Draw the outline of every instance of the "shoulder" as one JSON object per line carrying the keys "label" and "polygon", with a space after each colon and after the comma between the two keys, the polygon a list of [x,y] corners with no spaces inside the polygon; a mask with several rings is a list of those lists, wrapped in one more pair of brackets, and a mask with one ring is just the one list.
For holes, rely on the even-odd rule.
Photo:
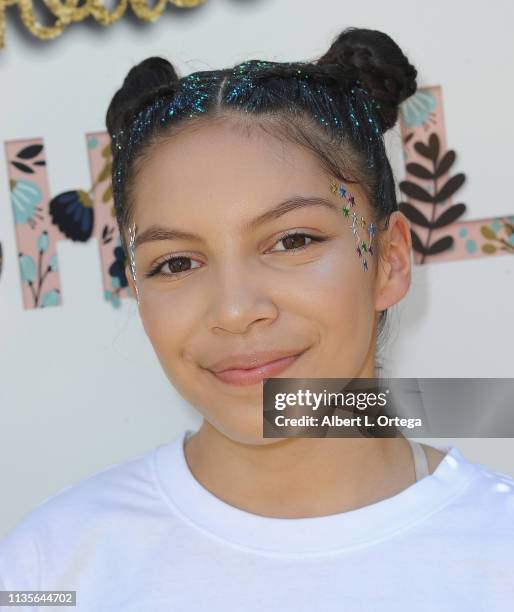
{"label": "shoulder", "polygon": [[69,549],[88,540],[94,533],[96,537],[105,532],[130,510],[156,499],[157,493],[154,483],[152,459],[156,448],[129,459],[113,464],[80,481],[65,487],[43,500],[34,508],[6,535],[0,539],[0,585],[7,588],[22,577],[27,588],[36,589],[40,583],[43,557],[49,554],[54,557],[65,556]]}
{"label": "shoulder", "polygon": [[468,492],[468,496],[473,502],[473,508],[477,516],[481,514],[490,519],[494,519],[496,526],[491,523],[490,528],[491,530],[507,528],[514,534],[514,478],[507,474],[476,462],[474,465],[477,475],[470,485]]}
{"label": "shoulder", "polygon": [[[498,536],[502,539],[508,534],[514,537],[514,477],[477,462],[470,461],[455,447],[451,447],[441,461],[438,456],[432,455],[436,465],[433,475],[445,474],[448,478],[452,478],[449,473],[453,469],[460,472],[464,475],[461,479],[464,486],[460,490],[449,509],[458,514],[459,520],[462,528],[470,533],[493,537]],[[451,468],[444,471],[438,468],[444,462]]]}

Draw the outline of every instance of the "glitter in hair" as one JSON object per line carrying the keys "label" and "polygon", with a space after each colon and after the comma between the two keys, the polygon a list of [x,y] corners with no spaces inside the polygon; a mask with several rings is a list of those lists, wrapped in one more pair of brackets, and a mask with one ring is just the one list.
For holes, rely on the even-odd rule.
{"label": "glitter in hair", "polygon": [[[128,126],[113,135],[113,194],[115,209],[121,215],[124,208],[126,173],[140,146],[144,144],[149,133],[183,117],[205,114],[212,104],[243,109],[247,112],[261,113],[268,103],[265,95],[269,87],[274,95],[280,95],[273,91],[273,79],[292,78],[297,81],[297,103],[293,102],[291,108],[293,112],[302,107],[310,108],[318,122],[326,128],[332,127],[341,134],[349,133],[358,147],[365,151],[368,167],[382,169],[387,159],[381,131],[375,111],[379,106],[368,91],[357,80],[349,89],[346,96],[346,105],[341,106],[331,95],[330,87],[325,88],[325,80],[316,66],[292,62],[284,63],[259,60],[248,60],[227,71],[201,71],[190,74],[177,82],[176,88],[158,95],[143,108],[138,111]],[[376,194],[380,209],[388,211],[393,200],[390,191],[379,178]]]}

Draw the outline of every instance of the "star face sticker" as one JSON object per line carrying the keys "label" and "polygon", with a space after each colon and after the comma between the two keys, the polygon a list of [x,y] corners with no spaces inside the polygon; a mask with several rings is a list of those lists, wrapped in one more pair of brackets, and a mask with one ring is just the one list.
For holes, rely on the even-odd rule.
{"label": "star face sticker", "polygon": [[[363,270],[368,272],[368,261],[362,254],[367,254],[372,257],[374,252],[372,245],[373,239],[376,234],[376,226],[373,221],[367,226],[366,220],[361,216],[359,222],[357,214],[354,209],[352,212],[351,226],[352,232],[356,237],[357,246],[355,250],[358,256],[361,260]],[[331,193],[336,194],[346,202],[341,209],[342,213],[345,218],[349,218],[350,209],[356,205],[354,196],[341,184],[338,185],[334,180],[330,183]],[[357,228],[358,223],[362,229],[367,228],[370,239],[368,244],[359,236]]]}

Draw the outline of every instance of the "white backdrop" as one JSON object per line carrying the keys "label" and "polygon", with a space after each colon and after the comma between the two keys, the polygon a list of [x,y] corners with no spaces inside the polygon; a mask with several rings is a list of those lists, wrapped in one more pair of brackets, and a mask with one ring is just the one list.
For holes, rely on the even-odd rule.
{"label": "white backdrop", "polygon": [[[109,100],[130,67],[149,55],[164,55],[183,73],[226,66],[253,57],[283,61],[314,58],[326,51],[334,36],[347,26],[369,27],[390,33],[418,68],[420,85],[442,85],[448,144],[459,154],[454,172],[464,171],[468,178],[458,200],[468,205],[467,219],[514,213],[512,178],[514,127],[510,120],[514,82],[508,75],[514,52],[514,4],[509,0],[481,3],[464,0],[401,1],[363,0],[343,3],[339,0],[206,0],[205,6],[191,10],[170,9],[153,25],[127,17],[107,30],[93,23],[71,25],[60,38],[46,43],[34,40],[20,28],[14,9],[9,9],[6,48],[0,51],[0,236],[4,249],[4,269],[0,284],[0,537],[38,503],[60,489],[118,461],[122,461],[175,437],[185,426],[199,426],[200,416],[182,400],[166,379],[140,324],[134,300],[124,299],[119,311],[103,300],[98,246],[95,238],[86,244],[58,243],[58,255],[65,306],[34,310],[23,309],[3,143],[7,140],[41,137],[45,138],[51,194],[91,184],[84,133],[105,130],[104,117]],[[411,377],[513,377],[513,256],[437,264],[414,268],[411,293],[393,312],[387,375]],[[467,458],[514,475],[514,450],[510,439],[472,440],[451,440]],[[388,137],[388,146],[398,180],[404,178],[399,134]]]}

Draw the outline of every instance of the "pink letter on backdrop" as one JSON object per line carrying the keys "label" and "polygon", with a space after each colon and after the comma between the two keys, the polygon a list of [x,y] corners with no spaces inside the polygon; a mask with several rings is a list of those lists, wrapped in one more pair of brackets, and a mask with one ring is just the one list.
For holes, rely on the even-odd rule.
{"label": "pink letter on backdrop", "polygon": [[68,239],[78,242],[86,242],[92,237],[97,238],[100,245],[104,298],[116,307],[120,307],[120,298],[123,294],[130,295],[124,270],[125,264],[112,204],[112,192],[110,186],[111,157],[108,134],[96,134],[86,136],[93,179],[90,190],[75,189],[61,193],[51,199],[48,180],[43,139],[33,139],[6,142],[6,152],[11,201],[15,225],[24,307],[30,309],[59,305],[63,303],[58,267],[56,247],[58,241]]}
{"label": "pink letter on backdrop", "polygon": [[508,254],[514,253],[514,216],[503,216],[474,220],[456,221],[467,212],[465,204],[452,204],[452,197],[466,180],[464,174],[449,172],[456,158],[455,152],[447,150],[441,86],[420,89],[401,106],[400,123],[406,168],[406,180],[400,183],[400,188],[407,197],[406,202],[400,203],[400,209],[411,221],[415,264],[420,264]]}
{"label": "pink letter on backdrop", "polygon": [[120,307],[120,298],[124,295],[131,295],[125,273],[125,259],[121,245],[120,236],[115,216],[112,195],[111,173],[112,167],[112,160],[109,134],[104,132],[86,134],[92,183],[91,193],[95,214],[96,235],[99,241],[102,266],[102,273],[105,299],[111,302],[114,307]]}
{"label": "pink letter on backdrop", "polygon": [[23,303],[26,309],[58,305],[62,303],[56,248],[56,244],[60,237],[59,229],[53,224],[48,214],[49,191],[43,142],[41,139],[6,142],[6,153],[11,200],[16,232],[16,238],[22,286]]}

